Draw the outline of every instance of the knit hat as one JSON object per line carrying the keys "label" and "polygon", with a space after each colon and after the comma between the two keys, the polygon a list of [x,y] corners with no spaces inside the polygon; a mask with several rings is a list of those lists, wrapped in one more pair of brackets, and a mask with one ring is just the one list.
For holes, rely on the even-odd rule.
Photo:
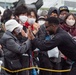
{"label": "knit hat", "polygon": [[18,27],[23,28],[23,26],[18,23],[15,19],[10,19],[12,20],[8,20],[5,24],[6,31],[7,30],[11,32],[16,28]]}

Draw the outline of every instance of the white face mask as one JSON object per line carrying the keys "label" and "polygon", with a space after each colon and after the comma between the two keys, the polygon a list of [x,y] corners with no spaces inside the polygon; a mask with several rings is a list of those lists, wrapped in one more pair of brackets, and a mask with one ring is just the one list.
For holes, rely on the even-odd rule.
{"label": "white face mask", "polygon": [[67,19],[66,21],[67,25],[72,26],[75,24],[75,20],[69,20]]}
{"label": "white face mask", "polygon": [[28,23],[31,25],[35,23],[36,19],[32,18],[28,18]]}
{"label": "white face mask", "polygon": [[37,22],[39,23],[37,24],[41,25],[45,24],[45,21],[41,20]]}
{"label": "white face mask", "polygon": [[23,15],[19,16],[20,21],[23,23],[25,23],[27,21],[28,17]]}

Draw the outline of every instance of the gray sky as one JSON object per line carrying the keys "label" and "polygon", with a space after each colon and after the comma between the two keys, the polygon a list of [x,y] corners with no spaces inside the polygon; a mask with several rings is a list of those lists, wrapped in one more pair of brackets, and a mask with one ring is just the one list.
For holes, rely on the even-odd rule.
{"label": "gray sky", "polygon": [[14,2],[19,0],[0,0],[2,2]]}
{"label": "gray sky", "polygon": [[[43,0],[43,4],[44,3],[42,7],[47,7],[45,8],[53,6],[54,6],[57,2],[60,6],[63,5],[59,2],[66,1],[75,1],[76,3],[76,0]],[[38,0],[25,0],[27,4],[29,4],[33,2],[36,2]],[[5,2],[14,2],[19,0],[0,0],[0,1]],[[59,4],[59,3],[60,3],[61,4]]]}
{"label": "gray sky", "polygon": [[[44,7],[48,7],[52,5],[57,1],[59,0],[43,0],[44,5],[42,6]],[[38,0],[25,0],[26,3],[29,4],[33,2],[36,2]],[[0,0],[2,2],[14,2],[19,0]]]}
{"label": "gray sky", "polygon": [[[7,2],[14,2],[19,0],[0,0],[0,1],[4,2],[2,1]],[[45,2],[52,3],[56,1],[57,0],[42,0]],[[31,3],[36,1],[38,0],[24,0],[28,3]],[[76,0],[64,0],[67,1],[76,1]],[[60,0],[58,0],[58,1],[59,1]],[[63,0],[61,0],[61,1],[62,1]]]}

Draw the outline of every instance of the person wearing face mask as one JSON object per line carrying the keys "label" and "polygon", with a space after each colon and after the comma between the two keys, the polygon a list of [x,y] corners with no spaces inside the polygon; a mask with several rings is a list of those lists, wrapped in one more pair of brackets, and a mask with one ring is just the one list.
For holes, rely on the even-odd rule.
{"label": "person wearing face mask", "polygon": [[26,33],[27,29],[24,25],[28,18],[27,16],[28,12],[28,8],[24,5],[21,5],[17,7],[14,12],[15,18],[23,27],[23,29]]}
{"label": "person wearing face mask", "polygon": [[[20,6],[18,6],[15,10],[14,14],[16,19],[23,26],[23,30],[26,31],[22,34],[25,35],[26,32],[26,35],[27,35],[28,26],[30,25],[32,26],[35,22],[36,21],[36,15],[35,15],[36,13],[34,13],[33,11],[32,12],[31,11],[28,12],[28,8],[25,5],[20,5]],[[21,34],[18,35],[17,38],[20,38],[18,39],[20,42],[25,42],[25,40],[29,39],[27,37],[21,37]],[[29,57],[30,57],[30,55],[32,55],[32,50],[28,51],[29,54]],[[24,64],[26,63],[26,60],[24,61],[25,63]],[[29,60],[31,59],[29,58]],[[31,66],[31,65],[28,65]],[[36,24],[35,25],[36,26]],[[21,38],[23,38],[21,39]],[[30,64],[30,63],[29,63]],[[25,74],[24,74],[25,75]],[[27,75],[27,74],[26,74]]]}
{"label": "person wearing face mask", "polygon": [[28,17],[28,18],[24,25],[27,29],[29,25],[30,27],[31,25],[32,31],[33,29],[33,24],[35,23],[36,19],[34,18]]}
{"label": "person wearing face mask", "polygon": [[[28,51],[31,45],[30,41],[27,39],[26,42],[21,43],[18,39],[19,34],[21,33],[22,27],[16,20],[13,19],[9,20],[5,23],[5,25],[6,31],[3,35],[1,39],[2,41],[3,46],[5,46],[4,52],[5,58],[4,56],[5,62],[5,67],[9,69],[10,69],[9,65],[10,67],[9,63],[11,63],[6,60],[7,59],[11,59],[12,63],[13,63],[14,60],[19,60],[19,62],[21,66],[21,68],[24,68],[29,67],[29,58]],[[10,73],[10,75],[29,75],[29,71],[21,71],[23,72],[14,73]],[[17,64],[18,65],[16,62],[14,65]],[[16,68],[11,69],[13,70]]]}
{"label": "person wearing face mask", "polygon": [[74,14],[70,13],[66,16],[66,17],[64,21],[64,23],[65,24],[61,25],[61,28],[67,31],[72,37],[76,37],[76,19]]}
{"label": "person wearing face mask", "polygon": [[45,24],[45,17],[44,16],[40,16],[38,19],[38,23],[40,26]]}
{"label": "person wearing face mask", "polygon": [[33,25],[35,23],[37,16],[36,12],[33,10],[29,10],[29,11],[28,13],[28,8],[26,6],[22,5],[20,5],[20,6],[16,8],[14,14],[16,19],[19,23],[23,25],[23,28],[26,33],[27,31],[27,29],[30,24],[32,26],[32,30],[33,28],[32,24]]}
{"label": "person wearing face mask", "polygon": [[32,30],[34,30],[33,24],[37,22],[37,14],[35,10],[31,9],[29,9],[27,23],[26,21],[24,26],[27,28],[29,27],[27,26],[31,26]]}
{"label": "person wearing face mask", "polygon": [[27,38],[27,28],[23,25],[25,25],[25,22],[27,22],[28,17],[27,13],[28,15],[28,9],[25,5],[21,5],[17,7],[14,12],[15,18],[19,24],[20,23],[23,27],[23,29],[21,33],[23,36],[20,40],[22,42],[26,40]]}

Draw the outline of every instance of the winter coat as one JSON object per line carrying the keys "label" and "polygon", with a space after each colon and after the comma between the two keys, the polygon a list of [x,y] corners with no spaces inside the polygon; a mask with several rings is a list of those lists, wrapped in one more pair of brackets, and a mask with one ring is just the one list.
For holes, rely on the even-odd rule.
{"label": "winter coat", "polygon": [[28,39],[25,43],[21,44],[20,44],[18,40],[11,32],[7,31],[3,34],[3,35],[1,39],[2,41],[2,43],[5,47],[7,49],[4,54],[7,56],[14,57],[18,55],[16,54],[22,55],[22,54],[27,52],[30,47],[30,45],[31,45],[29,40]]}
{"label": "winter coat", "polygon": [[55,35],[54,36],[51,40],[47,41],[45,40],[41,40],[37,38],[35,38],[32,40],[32,44],[35,45],[33,46],[38,48],[42,51],[47,51],[54,48],[54,47],[58,47],[59,50],[68,58],[74,61],[76,61],[76,43],[70,36],[66,31],[60,28],[59,27],[56,31]]}
{"label": "winter coat", "polygon": [[[41,40],[46,40],[46,38],[50,39],[51,39],[51,37],[49,38],[47,37],[49,36],[46,31],[45,25],[42,25],[40,28],[39,33],[38,31],[37,38],[39,38]],[[58,57],[59,58],[52,58],[54,59],[50,58],[51,61],[56,62],[60,62],[61,60],[60,53]],[[49,58],[47,53],[49,52],[44,51],[40,51],[40,54],[43,56],[47,56]]]}

